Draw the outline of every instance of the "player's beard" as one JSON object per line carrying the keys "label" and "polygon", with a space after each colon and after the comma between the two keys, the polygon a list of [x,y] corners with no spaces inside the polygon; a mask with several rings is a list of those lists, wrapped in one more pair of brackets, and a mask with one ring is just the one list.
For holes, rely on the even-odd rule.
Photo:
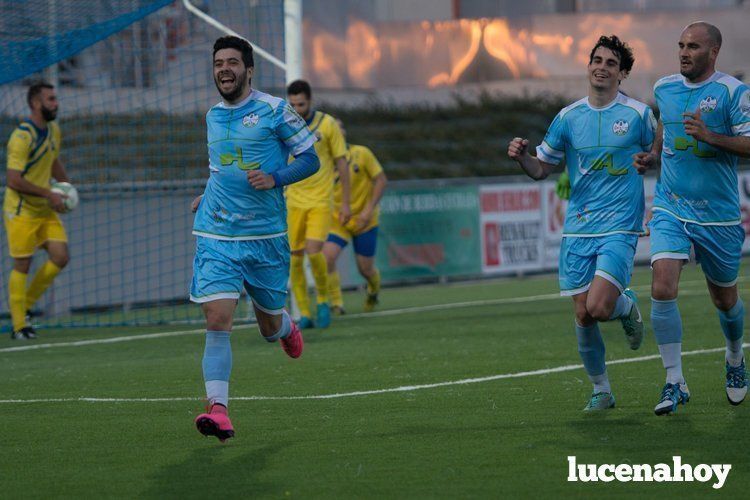
{"label": "player's beard", "polygon": [[709,54],[707,53],[697,58],[693,57],[690,61],[691,65],[688,70],[682,71],[681,69],[680,74],[689,80],[692,80],[700,76],[705,72],[708,67],[709,63]]}
{"label": "player's beard", "polygon": [[42,116],[46,121],[52,121],[56,119],[57,111],[56,109],[50,109],[43,106],[42,106],[41,110]]}
{"label": "player's beard", "polygon": [[[226,102],[234,102],[241,96],[245,89],[247,84],[248,86],[250,81],[243,78],[239,78],[239,75],[235,75],[235,87],[230,91],[226,93],[222,91],[221,86],[220,79],[217,77],[215,77],[215,84],[219,93]],[[243,77],[246,75],[242,75]]]}

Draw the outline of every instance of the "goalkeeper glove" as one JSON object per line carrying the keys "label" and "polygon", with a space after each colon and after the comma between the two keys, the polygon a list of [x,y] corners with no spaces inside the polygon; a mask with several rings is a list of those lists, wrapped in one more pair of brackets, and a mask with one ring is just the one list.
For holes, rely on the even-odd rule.
{"label": "goalkeeper glove", "polygon": [[570,198],[570,194],[571,188],[569,175],[568,175],[567,171],[563,171],[559,177],[557,181],[555,189],[558,197],[563,200],[567,200]]}

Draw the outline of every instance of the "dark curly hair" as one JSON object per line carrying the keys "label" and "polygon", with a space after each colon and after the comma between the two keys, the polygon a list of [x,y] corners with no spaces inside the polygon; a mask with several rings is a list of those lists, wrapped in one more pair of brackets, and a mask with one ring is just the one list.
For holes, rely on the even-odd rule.
{"label": "dark curly hair", "polygon": [[619,57],[619,69],[622,71],[630,72],[633,66],[635,60],[634,59],[632,48],[624,42],[623,42],[615,35],[606,36],[602,35],[597,42],[591,51],[590,56],[589,64],[592,63],[595,51],[600,47],[604,47],[610,50]]}
{"label": "dark curly hair", "polygon": [[232,36],[224,36],[216,40],[213,47],[213,54],[214,58],[218,51],[227,48],[237,49],[241,54],[242,60],[246,68],[254,67],[253,49],[251,45],[248,41],[238,37]]}

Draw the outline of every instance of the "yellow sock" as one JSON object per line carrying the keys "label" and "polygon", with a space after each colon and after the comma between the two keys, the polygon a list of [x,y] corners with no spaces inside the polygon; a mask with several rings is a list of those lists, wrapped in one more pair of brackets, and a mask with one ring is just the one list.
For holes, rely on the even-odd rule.
{"label": "yellow sock", "polygon": [[380,289],[380,282],[381,282],[379,270],[376,267],[374,275],[367,279],[367,294],[375,294],[379,293]]}
{"label": "yellow sock", "polygon": [[340,282],[340,276],[337,270],[333,272],[328,274],[328,287],[330,302],[331,307],[343,307],[343,300],[341,287]]}
{"label": "yellow sock", "polygon": [[315,282],[317,297],[317,304],[328,302],[328,277],[327,264],[324,256],[321,252],[313,254],[307,254],[311,265],[312,272]]}
{"label": "yellow sock", "polygon": [[62,269],[52,262],[48,260],[45,264],[38,269],[26,293],[26,309],[31,309],[33,305],[37,302],[46,289],[50,286],[55,278],[60,272]]}
{"label": "yellow sock", "polygon": [[304,270],[304,255],[291,255],[290,278],[292,286],[292,292],[297,303],[301,316],[310,318],[310,309],[309,300],[307,294],[307,285]]}
{"label": "yellow sock", "polygon": [[26,292],[27,274],[17,271],[13,269],[10,274],[9,281],[9,306],[12,322],[12,327],[15,332],[26,326],[25,314],[26,316]]}

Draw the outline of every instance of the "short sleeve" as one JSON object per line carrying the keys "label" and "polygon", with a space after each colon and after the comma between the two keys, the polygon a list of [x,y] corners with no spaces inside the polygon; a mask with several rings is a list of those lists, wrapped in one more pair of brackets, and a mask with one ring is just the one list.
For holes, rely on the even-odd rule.
{"label": "short sleeve", "polygon": [[564,156],[566,140],[566,127],[562,114],[559,113],[555,118],[549,128],[542,142],[536,149],[538,159],[546,163],[557,165],[563,160]]}
{"label": "short sleeve", "polygon": [[744,84],[738,87],[732,100],[730,112],[730,123],[733,136],[750,136],[750,88]]}
{"label": "short sleeve", "polygon": [[654,114],[651,108],[647,106],[642,120],[641,146],[643,151],[650,151],[655,137],[655,132],[657,128],[657,122]]}
{"label": "short sleeve", "polygon": [[278,137],[289,149],[291,154],[295,156],[312,147],[316,140],[306,123],[287,102],[282,100],[276,110],[274,125],[275,132]]}
{"label": "short sleeve", "polygon": [[364,168],[369,178],[372,179],[378,175],[383,172],[383,168],[375,156],[369,148],[363,146]]}
{"label": "short sleeve", "polygon": [[32,138],[30,133],[21,129],[17,128],[12,133],[8,142],[7,149],[7,170],[13,170],[24,171],[26,166],[31,148]]}
{"label": "short sleeve", "polygon": [[330,131],[327,138],[332,158],[334,159],[346,156],[346,142],[338,125],[333,118],[329,116],[328,119],[328,127]]}

